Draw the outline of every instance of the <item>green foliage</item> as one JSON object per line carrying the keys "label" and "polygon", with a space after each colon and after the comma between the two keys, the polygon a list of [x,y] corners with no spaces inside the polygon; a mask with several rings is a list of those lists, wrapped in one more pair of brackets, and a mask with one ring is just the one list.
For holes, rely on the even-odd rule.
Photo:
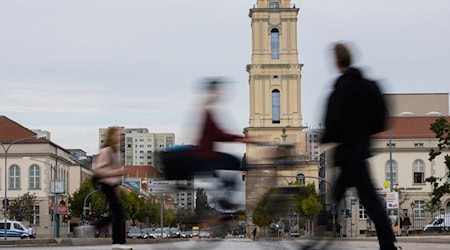
{"label": "green foliage", "polygon": [[268,226],[274,220],[273,216],[270,215],[267,210],[268,210],[269,197],[268,193],[266,193],[258,204],[253,213],[252,219],[254,224],[259,225],[259,226],[264,228]]}
{"label": "green foliage", "polygon": [[[430,125],[430,129],[436,134],[436,138],[438,138],[438,149],[431,149],[429,153],[429,160],[432,161],[433,160],[444,152],[448,152],[450,148],[450,123],[445,117],[439,117],[435,122]],[[446,167],[446,172],[445,176],[441,177],[436,177],[432,176],[426,179],[426,182],[429,182],[433,187],[431,202],[430,206],[435,206],[440,204],[440,199],[446,194],[450,193],[450,183],[447,182],[447,179],[450,178],[450,155],[446,154],[444,157],[444,163]]]}
{"label": "green foliage", "polygon": [[143,208],[143,203],[136,192],[134,191],[126,191],[122,190],[120,191],[120,195],[127,219],[132,219],[132,225],[136,225],[136,222],[139,217]]}
{"label": "green foliage", "polygon": [[322,211],[323,207],[316,194],[310,194],[310,195],[301,201],[301,208],[304,215],[310,218],[314,217],[313,216],[317,215]]}
{"label": "green foliage", "polygon": [[274,221],[278,220],[283,217],[287,216],[290,211],[292,211],[303,216],[311,217],[320,213],[323,207],[315,190],[314,184],[309,184],[305,186],[297,185],[293,185],[286,187],[276,187],[269,190],[261,199],[254,211],[252,219],[255,224],[262,227],[266,227]]}
{"label": "green foliage", "polygon": [[[137,225],[137,223],[143,223],[149,226],[152,224],[160,224],[160,208],[161,206],[159,202],[153,202],[150,200],[140,196],[134,191],[120,190],[120,198],[126,215],[126,219],[131,220],[133,225]],[[94,186],[90,180],[86,180],[81,185],[79,189],[69,197],[70,208],[72,216],[81,216],[83,209],[83,204],[84,200],[88,194],[96,190]],[[91,207],[91,211],[100,216],[108,216],[109,214],[107,201],[102,192],[95,192],[88,199],[86,205]],[[165,225],[174,224],[177,219],[175,214],[169,210],[163,208],[164,221]]]}
{"label": "green foliage", "polygon": [[15,199],[10,202],[10,215],[11,217],[16,219],[17,220],[22,220],[31,221],[31,219],[33,215],[34,207],[35,207],[37,202],[36,201],[37,198],[35,194],[31,194],[28,192],[23,195]]}
{"label": "green foliage", "polygon": [[[83,210],[84,200],[88,194],[96,190],[94,186],[91,181],[92,180],[88,180],[88,179],[81,183],[80,188],[70,196],[68,200],[69,202],[70,212],[72,216],[81,217]],[[88,198],[86,205],[88,206],[90,203],[92,207],[92,211],[99,215],[105,213],[107,210],[106,202],[103,196],[99,191]]]}

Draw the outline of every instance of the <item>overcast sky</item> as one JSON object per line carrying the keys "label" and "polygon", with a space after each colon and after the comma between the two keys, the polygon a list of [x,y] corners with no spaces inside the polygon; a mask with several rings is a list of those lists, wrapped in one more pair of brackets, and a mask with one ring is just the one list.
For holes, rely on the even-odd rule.
{"label": "overcast sky", "polygon": [[[190,112],[199,96],[199,79],[206,76],[225,76],[231,80],[226,100],[225,125],[229,131],[239,133],[248,125],[248,75],[244,68],[251,62],[251,20],[247,14],[257,0],[177,0],[165,1],[143,0],[2,0],[0,4],[0,113],[31,129],[37,128],[50,131],[54,142],[65,148],[80,148],[91,154],[98,151],[98,128],[113,125],[148,128],[155,133],[174,132],[178,144],[192,142],[192,134],[186,132],[193,119]],[[450,88],[450,25],[450,0],[419,1],[415,0],[342,0],[338,1],[320,0],[292,0],[300,9],[298,20],[299,63],[304,64],[302,75],[302,109],[304,125],[317,127],[320,121],[324,99],[336,74],[330,63],[329,53],[330,43],[339,40],[351,41],[358,49],[357,64],[365,69],[369,76],[381,80],[387,93],[416,93],[431,92],[448,93]]]}

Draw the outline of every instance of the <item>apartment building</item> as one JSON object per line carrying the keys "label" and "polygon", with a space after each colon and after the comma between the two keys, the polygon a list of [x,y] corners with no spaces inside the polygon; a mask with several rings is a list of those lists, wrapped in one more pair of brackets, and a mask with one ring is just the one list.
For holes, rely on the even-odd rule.
{"label": "apartment building", "polygon": [[[155,163],[155,152],[175,146],[175,133],[150,133],[147,128],[126,128],[122,127],[121,140],[120,146],[121,152],[122,164],[126,166],[148,165],[157,167]],[[99,128],[99,144],[100,146],[103,142],[107,128]]]}

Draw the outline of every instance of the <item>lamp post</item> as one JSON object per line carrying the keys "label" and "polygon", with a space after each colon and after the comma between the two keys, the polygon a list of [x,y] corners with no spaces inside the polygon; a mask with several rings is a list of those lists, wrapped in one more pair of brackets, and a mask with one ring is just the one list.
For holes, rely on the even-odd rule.
{"label": "lamp post", "polygon": [[410,205],[411,207],[412,223],[412,228],[414,231],[415,222],[414,224],[415,218],[415,213],[414,208],[415,210],[415,204],[414,200],[413,200]]}
{"label": "lamp post", "polygon": [[[87,205],[86,207],[86,203],[89,197],[93,194],[101,190],[99,189],[97,189],[92,191],[87,195],[86,196],[83,201],[83,222],[87,221],[86,220],[86,210],[91,210],[92,212],[90,205],[88,209]],[[82,231],[83,233],[82,238],[85,238],[85,232],[84,234],[85,228],[83,225],[83,231]]]}
{"label": "lamp post", "polygon": [[4,233],[4,239],[7,240],[7,229],[6,225],[7,215],[8,206],[7,189],[7,181],[8,177],[7,172],[7,162],[8,152],[12,145],[18,142],[27,140],[29,139],[46,137],[45,136],[44,134],[36,134],[33,136],[27,137],[14,140],[7,144],[6,145],[1,142],[0,141],[0,146],[1,146],[4,152],[5,164],[5,178],[4,205],[4,218],[5,222]]}
{"label": "lamp post", "polygon": [[389,178],[390,186],[390,192],[393,192],[394,179],[393,178],[393,171],[392,152],[392,126],[391,117],[389,114],[388,121],[388,131],[389,149],[389,164],[390,180]]}
{"label": "lamp post", "polygon": [[55,229],[55,238],[59,238],[60,234],[59,229],[60,229],[59,220],[59,216],[58,211],[59,207],[58,198],[59,200],[58,194],[63,193],[65,192],[65,188],[64,181],[60,182],[62,181],[56,178],[58,178],[58,166],[63,165],[62,163],[53,165],[50,163],[30,157],[26,156],[27,157],[23,157],[23,159],[36,161],[42,163],[47,164],[51,167],[51,171],[53,171],[53,178],[51,179],[50,192],[54,194],[54,206],[53,213],[55,224],[54,231]]}

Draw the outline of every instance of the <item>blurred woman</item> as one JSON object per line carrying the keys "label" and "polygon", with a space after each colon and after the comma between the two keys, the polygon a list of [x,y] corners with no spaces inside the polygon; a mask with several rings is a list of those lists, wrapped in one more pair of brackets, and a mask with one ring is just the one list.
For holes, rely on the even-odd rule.
{"label": "blurred woman", "polygon": [[129,249],[129,247],[125,246],[126,240],[125,219],[125,215],[123,207],[119,199],[119,190],[118,186],[121,185],[122,177],[124,173],[124,169],[120,162],[120,149],[119,151],[120,135],[121,129],[117,127],[111,127],[107,130],[105,139],[99,153],[95,159],[94,164],[94,172],[97,183],[100,185],[100,189],[105,196],[109,205],[110,213],[110,217],[105,220],[101,221],[96,224],[96,228],[101,228],[111,222],[112,224],[112,233],[113,249]]}

